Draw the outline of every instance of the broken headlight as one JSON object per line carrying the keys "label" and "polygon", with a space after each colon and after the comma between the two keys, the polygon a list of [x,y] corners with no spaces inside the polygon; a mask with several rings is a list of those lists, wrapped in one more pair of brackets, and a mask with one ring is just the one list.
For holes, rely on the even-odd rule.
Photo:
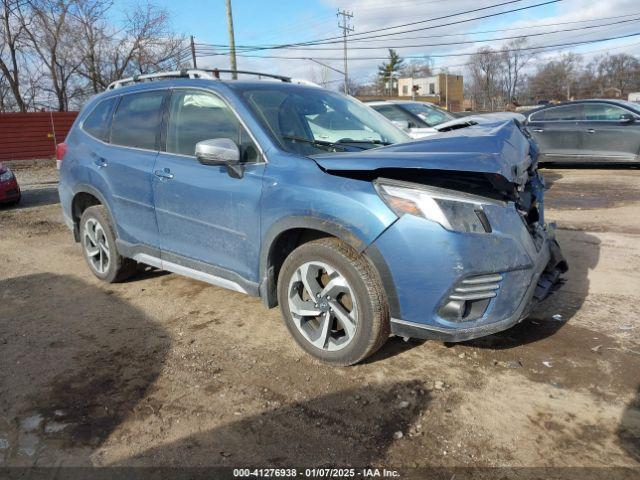
{"label": "broken headlight", "polygon": [[491,226],[483,210],[483,205],[500,203],[483,197],[447,189],[405,182],[383,179],[379,179],[375,183],[378,192],[387,205],[399,216],[406,214],[416,215],[438,223],[447,230],[460,232],[491,233]]}

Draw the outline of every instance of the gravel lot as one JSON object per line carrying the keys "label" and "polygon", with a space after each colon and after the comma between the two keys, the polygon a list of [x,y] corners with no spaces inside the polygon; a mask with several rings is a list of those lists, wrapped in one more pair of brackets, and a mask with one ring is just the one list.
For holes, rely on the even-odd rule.
{"label": "gravel lot", "polygon": [[168,273],[146,270],[125,284],[105,285],[93,277],[60,217],[54,168],[24,168],[16,171],[24,193],[21,206],[0,211],[0,465],[30,465],[319,466],[351,465],[410,466],[640,466],[640,169],[544,169],[549,190],[547,216],[558,223],[558,236],[571,267],[566,284],[520,325],[502,334],[458,345],[435,342],[406,342],[395,338],[365,364],[349,368],[329,368],[303,354],[288,335],[277,310],[264,310],[259,300]]}

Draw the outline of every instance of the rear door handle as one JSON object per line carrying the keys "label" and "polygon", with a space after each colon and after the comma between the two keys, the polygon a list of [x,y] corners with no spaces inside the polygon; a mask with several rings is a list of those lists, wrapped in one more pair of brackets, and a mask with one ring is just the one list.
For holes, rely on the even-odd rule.
{"label": "rear door handle", "polygon": [[594,129],[587,129],[587,132],[591,134],[596,133],[596,130]]}
{"label": "rear door handle", "polygon": [[94,158],[94,164],[100,168],[103,168],[107,166],[108,164],[106,160],[102,157],[101,157],[98,156]]}
{"label": "rear door handle", "polygon": [[174,177],[169,168],[165,168],[161,170],[156,170],[154,173],[157,177],[165,179],[173,179]]}
{"label": "rear door handle", "polygon": [[534,132],[539,133],[543,133],[544,131],[544,129],[540,128],[536,128],[532,129]]}

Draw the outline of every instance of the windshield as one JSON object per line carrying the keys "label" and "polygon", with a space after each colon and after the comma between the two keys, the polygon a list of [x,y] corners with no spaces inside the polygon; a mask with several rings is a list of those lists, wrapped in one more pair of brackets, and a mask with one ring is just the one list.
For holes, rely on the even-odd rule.
{"label": "windshield", "polygon": [[384,118],[366,106],[351,98],[338,93],[318,88],[298,89],[266,86],[243,91],[242,95],[252,109],[278,140],[284,149],[291,152],[306,155],[329,151],[349,151],[358,150],[407,141],[409,137]]}
{"label": "windshield", "polygon": [[457,118],[447,111],[436,106],[423,103],[405,103],[400,106],[417,116],[430,126],[434,126]]}

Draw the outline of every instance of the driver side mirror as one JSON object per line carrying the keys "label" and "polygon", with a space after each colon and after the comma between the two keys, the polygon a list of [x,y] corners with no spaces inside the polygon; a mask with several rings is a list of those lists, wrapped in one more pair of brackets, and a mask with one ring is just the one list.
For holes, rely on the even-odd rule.
{"label": "driver side mirror", "polygon": [[409,131],[410,128],[410,124],[408,120],[392,120],[392,123],[397,127],[404,131]]}
{"label": "driver side mirror", "polygon": [[633,114],[629,113],[625,113],[620,115],[619,119],[620,123],[626,124],[633,123],[634,123],[636,119],[635,118]]}
{"label": "driver side mirror", "polygon": [[228,138],[215,138],[217,139],[204,140],[197,143],[195,147],[195,155],[199,162],[205,165],[223,165],[236,164],[240,162],[240,153],[238,145],[232,140]]}
{"label": "driver side mirror", "polygon": [[203,165],[218,166],[226,166],[228,174],[235,178],[241,178],[245,169],[241,163],[241,157],[240,150],[237,144],[229,138],[217,138],[197,142],[195,148],[195,155],[198,161]]}

